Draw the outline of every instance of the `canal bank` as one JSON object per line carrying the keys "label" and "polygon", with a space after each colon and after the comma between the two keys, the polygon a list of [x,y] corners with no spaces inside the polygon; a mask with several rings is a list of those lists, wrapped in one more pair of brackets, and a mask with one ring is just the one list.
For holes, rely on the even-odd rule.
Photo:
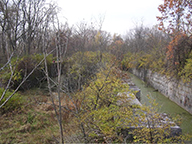
{"label": "canal bank", "polygon": [[137,77],[130,73],[132,81],[136,84],[136,86],[140,88],[141,90],[141,102],[142,104],[151,105],[151,104],[148,99],[147,96],[148,95],[157,102],[159,106],[158,109],[160,112],[164,112],[170,115],[170,116],[174,116],[179,115],[182,119],[181,127],[184,134],[188,133],[192,135],[192,115],[188,112],[176,104],[160,93],[153,88],[149,86],[144,82]]}
{"label": "canal bank", "polygon": [[176,79],[178,78],[168,76],[160,73],[154,72],[148,69],[140,68],[133,68],[131,71],[131,73],[135,75],[144,81],[147,82],[148,85],[150,85],[157,90],[162,94],[190,113],[192,114],[192,82],[188,82],[188,83],[182,81],[184,80],[180,79]]}

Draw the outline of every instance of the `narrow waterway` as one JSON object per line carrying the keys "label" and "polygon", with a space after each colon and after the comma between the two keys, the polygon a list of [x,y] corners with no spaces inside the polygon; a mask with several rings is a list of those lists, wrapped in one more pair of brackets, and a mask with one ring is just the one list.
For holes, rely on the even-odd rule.
{"label": "narrow waterway", "polygon": [[156,91],[155,90],[155,89],[146,85],[147,84],[135,76],[131,74],[130,73],[132,81],[141,89],[141,102],[142,104],[151,105],[151,104],[148,99],[147,96],[148,95],[157,102],[159,106],[158,110],[161,112],[164,112],[171,115],[172,116],[180,115],[181,119],[182,117],[182,122],[180,127],[182,128],[182,132],[185,134],[186,133],[188,133],[192,135],[192,115],[176,104],[160,93]]}

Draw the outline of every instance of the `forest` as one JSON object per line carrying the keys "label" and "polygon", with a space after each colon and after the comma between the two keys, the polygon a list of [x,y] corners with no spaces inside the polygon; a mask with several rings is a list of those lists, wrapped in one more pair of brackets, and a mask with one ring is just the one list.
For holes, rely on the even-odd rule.
{"label": "forest", "polygon": [[[189,140],[191,136],[182,134],[175,136],[170,136],[170,127],[173,123],[160,123],[161,115],[156,111],[157,104],[152,101],[154,107],[144,106],[130,105],[130,101],[124,92],[130,92],[129,85],[124,82],[130,78],[128,71],[134,68],[142,68],[151,70],[177,79],[181,79],[185,82],[191,82],[192,76],[192,5],[190,0],[164,0],[158,8],[162,16],[156,16],[159,24],[151,27],[146,27],[142,23],[129,30],[126,35],[112,34],[106,31],[102,30],[102,17],[98,18],[98,22],[89,24],[89,22],[82,21],[73,26],[69,26],[69,24],[60,22],[58,15],[59,9],[56,4],[42,0],[2,0],[0,3],[0,143],[121,143],[125,142],[138,143],[184,143]],[[133,125],[136,129],[128,132],[126,136],[122,133],[122,129],[129,129]],[[171,118],[175,123],[179,125],[179,118]],[[156,129],[152,128],[159,123],[163,127]],[[143,126],[150,121],[152,121],[149,127]]]}

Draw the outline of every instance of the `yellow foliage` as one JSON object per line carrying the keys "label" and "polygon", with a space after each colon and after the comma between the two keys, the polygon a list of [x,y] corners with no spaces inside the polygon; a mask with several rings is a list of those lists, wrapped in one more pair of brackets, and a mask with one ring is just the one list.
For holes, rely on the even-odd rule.
{"label": "yellow foliage", "polygon": [[128,103],[129,101],[126,95],[124,94],[118,96],[117,94],[120,92],[130,91],[128,85],[122,83],[122,82],[118,77],[118,75],[115,68],[111,66],[107,66],[107,67],[102,69],[96,74],[95,79],[95,80],[91,82],[88,86],[84,86],[83,91],[78,93],[77,95],[78,99],[81,99],[82,103],[81,108],[80,123],[85,123],[86,127],[89,132],[88,136],[95,141],[100,135],[104,136],[101,138],[105,137],[109,140],[114,138],[120,140],[121,137],[117,135],[117,128],[123,125],[130,123],[130,119],[129,118],[133,110],[129,108],[131,107],[122,107],[122,105],[118,105],[118,101],[120,101],[124,103]]}

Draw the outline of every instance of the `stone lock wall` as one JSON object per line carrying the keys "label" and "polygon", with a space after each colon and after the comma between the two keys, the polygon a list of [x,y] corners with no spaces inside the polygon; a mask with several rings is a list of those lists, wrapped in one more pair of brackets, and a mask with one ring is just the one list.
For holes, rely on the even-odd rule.
{"label": "stone lock wall", "polygon": [[156,89],[161,93],[180,106],[190,113],[192,114],[192,82],[190,83],[183,83],[182,80],[177,80],[173,78],[170,78],[164,75],[160,74],[156,72],[153,72],[149,70],[141,69],[132,69],[132,73],[141,79],[149,84]]}

